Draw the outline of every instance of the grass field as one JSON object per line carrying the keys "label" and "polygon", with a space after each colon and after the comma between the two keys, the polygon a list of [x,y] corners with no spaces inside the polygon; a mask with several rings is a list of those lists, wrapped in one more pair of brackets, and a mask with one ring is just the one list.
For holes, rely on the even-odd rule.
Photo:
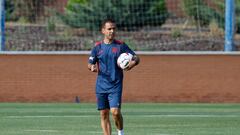
{"label": "grass field", "polygon": [[[122,110],[124,118],[125,128],[125,134],[128,135],[240,135],[240,104],[160,104],[154,103],[150,104],[134,103],[124,103]],[[101,135],[102,133],[100,126],[99,115],[98,111],[96,109],[95,104],[88,104],[84,103],[76,104],[40,104],[38,103],[34,104],[12,103],[0,103],[0,135]],[[113,126],[113,135],[116,135],[115,128]]]}

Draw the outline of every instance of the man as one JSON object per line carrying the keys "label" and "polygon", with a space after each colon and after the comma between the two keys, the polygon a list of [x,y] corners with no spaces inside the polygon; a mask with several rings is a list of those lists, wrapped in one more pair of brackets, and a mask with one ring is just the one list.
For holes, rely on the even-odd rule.
{"label": "man", "polygon": [[123,130],[123,118],[121,112],[122,86],[123,88],[123,71],[117,64],[117,59],[120,54],[125,52],[133,54],[133,58],[129,65],[125,70],[127,71],[132,69],[134,67],[139,63],[139,57],[123,42],[115,39],[116,31],[116,24],[112,19],[108,19],[103,22],[101,27],[101,31],[104,36],[103,41],[97,42],[91,52],[91,56],[89,58],[88,69],[93,72],[97,72],[98,74],[96,84],[96,93],[98,110],[100,110],[101,122],[101,126],[103,130],[104,135],[111,135],[111,125],[109,117],[111,111],[117,130],[118,130],[118,135],[124,135]]}

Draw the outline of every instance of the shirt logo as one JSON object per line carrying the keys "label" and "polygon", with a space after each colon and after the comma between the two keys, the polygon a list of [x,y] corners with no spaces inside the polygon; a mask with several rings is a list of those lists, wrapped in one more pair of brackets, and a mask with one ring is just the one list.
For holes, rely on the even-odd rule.
{"label": "shirt logo", "polygon": [[103,50],[100,50],[98,53],[98,55],[101,55],[103,52]]}
{"label": "shirt logo", "polygon": [[118,52],[118,48],[114,47],[113,46],[112,51],[113,53],[117,53]]}

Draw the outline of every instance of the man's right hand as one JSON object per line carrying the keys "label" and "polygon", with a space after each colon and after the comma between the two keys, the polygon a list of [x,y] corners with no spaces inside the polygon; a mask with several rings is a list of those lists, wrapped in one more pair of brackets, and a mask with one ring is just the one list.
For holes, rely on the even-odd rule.
{"label": "man's right hand", "polygon": [[88,69],[93,72],[97,72],[98,71],[97,66],[92,64],[88,64]]}

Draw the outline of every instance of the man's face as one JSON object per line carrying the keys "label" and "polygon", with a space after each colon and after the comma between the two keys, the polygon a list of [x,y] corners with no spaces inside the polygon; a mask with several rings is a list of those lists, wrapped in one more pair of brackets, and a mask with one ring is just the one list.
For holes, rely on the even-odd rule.
{"label": "man's face", "polygon": [[102,33],[106,36],[104,37],[110,40],[114,39],[116,32],[116,24],[115,23],[107,22],[103,28],[102,29]]}

